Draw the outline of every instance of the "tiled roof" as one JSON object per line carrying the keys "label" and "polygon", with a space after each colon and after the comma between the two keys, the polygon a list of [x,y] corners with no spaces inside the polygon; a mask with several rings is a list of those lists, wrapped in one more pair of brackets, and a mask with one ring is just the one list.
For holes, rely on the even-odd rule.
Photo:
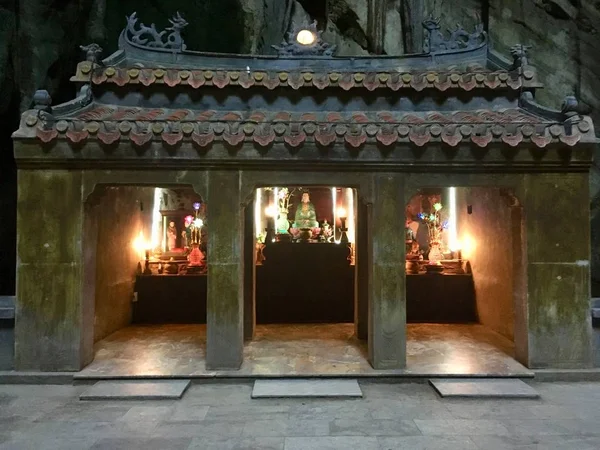
{"label": "tiled roof", "polygon": [[78,82],[89,82],[90,78],[93,84],[138,85],[148,86],[155,84],[171,87],[178,86],[189,86],[195,89],[205,86],[214,86],[221,89],[230,86],[239,86],[246,89],[253,87],[264,87],[268,89],[274,89],[278,87],[288,87],[295,89],[306,87],[315,87],[319,89],[337,87],[346,90],[354,88],[365,88],[371,91],[377,89],[412,89],[418,91],[425,89],[436,89],[442,91],[449,89],[471,90],[476,88],[516,90],[526,86],[537,86],[535,71],[527,70],[522,72],[501,70],[492,72],[479,68],[475,68],[465,73],[456,71],[388,72],[322,72],[309,70],[291,72],[204,70],[189,70],[154,68],[127,68],[117,67],[93,68],[90,62],[79,63],[77,75],[71,79]]}
{"label": "tiled roof", "polygon": [[247,142],[264,148],[275,142],[283,142],[296,148],[308,141],[324,147],[336,143],[357,148],[367,143],[389,146],[399,143],[410,143],[421,147],[429,143],[444,143],[453,147],[464,141],[484,148],[494,141],[514,146],[526,141],[540,148],[557,141],[572,147],[585,135],[594,134],[590,119],[584,116],[577,124],[566,124],[548,121],[519,109],[416,113],[412,112],[365,112],[343,113],[334,112],[300,113],[255,111],[251,112],[230,112],[138,108],[103,105],[92,105],[71,116],[43,123],[36,114],[26,114],[18,137],[35,137],[45,143],[58,139],[65,139],[72,143],[81,143],[88,140],[96,140],[108,146],[119,141],[128,141],[140,147],[152,141],[161,141],[167,145],[176,145],[183,141],[190,141],[200,147],[205,147],[218,140],[234,146]]}

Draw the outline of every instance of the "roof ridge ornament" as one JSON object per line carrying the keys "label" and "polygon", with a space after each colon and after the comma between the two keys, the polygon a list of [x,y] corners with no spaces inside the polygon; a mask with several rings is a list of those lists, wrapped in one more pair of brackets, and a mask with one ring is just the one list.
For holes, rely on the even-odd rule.
{"label": "roof ridge ornament", "polygon": [[127,17],[127,26],[124,32],[126,40],[133,44],[140,46],[149,48],[170,49],[176,51],[182,51],[186,50],[186,46],[180,32],[189,24],[178,12],[169,20],[171,26],[162,31],[158,31],[153,22],[149,27],[140,22],[138,27],[137,11]]}
{"label": "roof ridge ornament", "polygon": [[510,69],[514,70],[525,67],[530,65],[528,58],[528,52],[532,47],[531,45],[515,44],[510,49],[511,56],[513,57],[513,65]]}
{"label": "roof ridge ornament", "polygon": [[564,124],[576,124],[582,121],[584,117],[590,114],[591,108],[585,104],[580,102],[574,95],[569,95],[565,97],[561,106],[560,110],[544,106],[536,102],[534,95],[531,91],[525,91],[521,93],[519,100],[519,105],[526,110],[545,118],[551,120]]}
{"label": "roof ridge ornament", "polygon": [[467,32],[460,24],[456,24],[456,29],[447,31],[451,34],[447,39],[441,31],[440,18],[430,14],[423,22],[422,24],[426,31],[423,48],[424,52],[429,54],[450,53],[460,50],[468,50],[475,49],[483,45],[487,42],[487,34],[484,30],[483,23],[479,23],[472,33]]}
{"label": "roof ridge ornament", "polygon": [[280,46],[272,45],[280,57],[309,56],[323,56],[332,57],[338,46],[322,41],[322,32],[317,30],[317,22],[315,21],[307,26],[295,26],[293,30],[287,33],[286,37]]}
{"label": "roof ridge ornament", "polygon": [[86,56],[86,60],[94,64],[99,64],[99,56],[103,53],[103,48],[96,43],[91,43],[87,45],[80,45],[80,49],[85,52]]}

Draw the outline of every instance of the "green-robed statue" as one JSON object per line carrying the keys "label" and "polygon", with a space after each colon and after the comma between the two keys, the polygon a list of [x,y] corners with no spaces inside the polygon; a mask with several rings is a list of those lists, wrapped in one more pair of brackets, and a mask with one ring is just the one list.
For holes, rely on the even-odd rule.
{"label": "green-robed statue", "polygon": [[318,228],[319,226],[318,222],[316,218],[316,214],[314,206],[310,201],[309,192],[303,192],[302,196],[301,203],[297,206],[295,216],[295,221],[292,227],[297,229]]}

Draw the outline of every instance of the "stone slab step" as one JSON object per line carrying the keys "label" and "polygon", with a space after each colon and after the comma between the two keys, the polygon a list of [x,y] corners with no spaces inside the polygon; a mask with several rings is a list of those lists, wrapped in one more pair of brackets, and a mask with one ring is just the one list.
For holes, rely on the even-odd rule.
{"label": "stone slab step", "polygon": [[317,398],[332,397],[341,398],[345,397],[358,398],[362,397],[362,392],[356,379],[275,379],[271,380],[265,379],[255,381],[252,393],[252,398],[296,398],[319,397]]}
{"label": "stone slab step", "polygon": [[429,382],[441,397],[448,398],[522,398],[535,399],[540,397],[539,393],[530,386],[521,380],[517,379],[466,379],[430,379]]}
{"label": "stone slab step", "polygon": [[150,381],[144,380],[120,380],[118,381],[99,381],[80,395],[80,400],[165,400],[180,399],[190,384],[191,380],[154,380]]}

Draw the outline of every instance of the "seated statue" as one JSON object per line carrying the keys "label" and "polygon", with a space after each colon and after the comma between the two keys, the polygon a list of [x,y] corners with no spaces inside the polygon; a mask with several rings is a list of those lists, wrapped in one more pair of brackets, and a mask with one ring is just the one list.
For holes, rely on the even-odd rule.
{"label": "seated statue", "polygon": [[319,227],[314,206],[310,201],[309,194],[308,192],[304,192],[302,195],[301,203],[297,206],[295,216],[295,221],[291,228],[302,229],[311,229]]}

